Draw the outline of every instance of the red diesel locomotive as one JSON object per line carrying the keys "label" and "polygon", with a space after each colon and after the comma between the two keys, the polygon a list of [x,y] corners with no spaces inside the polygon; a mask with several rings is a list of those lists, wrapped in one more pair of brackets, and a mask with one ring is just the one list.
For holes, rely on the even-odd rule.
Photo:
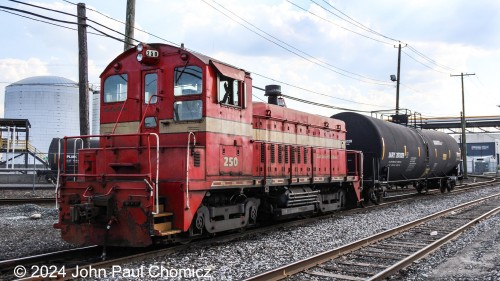
{"label": "red diesel locomotive", "polygon": [[248,72],[186,49],[163,44],[140,44],[134,48],[124,52],[108,65],[101,75],[100,135],[92,136],[65,137],[60,152],[66,154],[66,144],[78,138],[99,139],[99,147],[78,150],[78,173],[62,164],[57,193],[60,215],[55,227],[59,229],[64,240],[77,245],[146,246],[156,242],[169,242],[181,238],[246,228],[262,220],[286,218],[336,210],[359,203],[362,186],[362,152],[346,150],[346,129],[343,121],[293,110],[279,105],[280,87],[273,85],[265,87],[270,103],[252,102],[252,78]]}

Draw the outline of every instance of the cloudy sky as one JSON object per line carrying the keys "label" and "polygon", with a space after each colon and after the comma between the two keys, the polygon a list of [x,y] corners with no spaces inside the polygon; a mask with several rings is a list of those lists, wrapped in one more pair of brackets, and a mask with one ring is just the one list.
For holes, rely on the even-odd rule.
{"label": "cloudy sky", "polygon": [[[449,77],[462,73],[476,73],[464,79],[467,116],[500,115],[500,83],[498,67],[500,61],[500,1],[492,0],[413,0],[409,1],[389,0],[198,0],[136,0],[136,39],[143,42],[182,43],[188,48],[252,72],[255,86],[263,87],[269,84],[280,84],[284,94],[302,99],[344,108],[369,111],[395,108],[396,88],[389,75],[397,73],[397,44],[402,43],[401,66],[400,107],[421,113],[425,116],[459,116],[461,109],[461,77]],[[5,0],[0,0],[0,5],[50,17],[46,19],[0,7],[0,34],[2,41],[0,48],[0,116],[3,116],[4,86],[28,77],[42,75],[56,75],[78,81],[78,53],[76,25],[61,23],[52,20],[77,21],[74,17]],[[126,0],[85,1],[90,25],[110,35],[123,38],[110,30],[124,32]],[[96,30],[89,28],[89,83],[99,86],[99,75],[109,61],[123,51],[123,43],[97,34]],[[67,13],[76,14],[75,1],[51,0],[21,1]],[[288,107],[329,116],[340,111],[305,104],[289,100]],[[264,99],[262,91],[254,90],[254,100]],[[52,25],[48,23],[61,25],[70,29]]]}

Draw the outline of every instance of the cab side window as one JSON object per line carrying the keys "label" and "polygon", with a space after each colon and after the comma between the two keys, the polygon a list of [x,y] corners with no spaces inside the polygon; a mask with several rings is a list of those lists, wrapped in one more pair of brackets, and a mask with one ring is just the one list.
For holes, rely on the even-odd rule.
{"label": "cab side window", "polygon": [[236,106],[241,106],[241,93],[242,85],[241,81],[236,80],[225,76],[219,75],[218,91],[219,103],[224,104]]}

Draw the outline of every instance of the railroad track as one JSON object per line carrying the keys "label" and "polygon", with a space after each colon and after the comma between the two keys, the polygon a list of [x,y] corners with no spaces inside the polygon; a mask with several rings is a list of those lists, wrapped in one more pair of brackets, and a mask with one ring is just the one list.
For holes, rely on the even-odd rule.
{"label": "railroad track", "polygon": [[[103,261],[100,257],[102,252],[102,247],[96,246],[74,249],[58,252],[4,261],[0,261],[0,276],[7,276],[7,280],[14,279],[13,273],[15,266],[21,265],[28,269],[27,275],[34,272],[30,271],[33,266],[42,265],[52,265],[56,268],[61,268],[64,264],[66,276],[70,276],[76,271],[75,266],[78,265],[80,269],[99,268],[109,268],[115,265],[135,261],[140,261],[152,258],[163,256],[180,251],[189,247],[202,247],[231,241],[270,231],[278,228],[299,226],[340,215],[349,215],[359,212],[363,212],[371,208],[377,208],[384,207],[407,200],[415,199],[413,198],[400,199],[396,201],[387,200],[387,202],[379,205],[374,205],[363,208],[352,209],[333,213],[315,217],[289,221],[253,229],[249,229],[241,233],[232,233],[218,236],[203,240],[196,240],[189,244],[169,246],[161,246],[157,245],[153,247],[145,249],[129,248],[122,249],[118,248],[111,248],[106,252],[108,253],[107,260]],[[470,188],[479,185],[483,185],[491,183],[491,181],[473,184]],[[454,189],[454,192],[465,192],[467,188]],[[40,278],[36,277],[31,280],[37,280]],[[437,191],[435,195],[441,194]]]}
{"label": "railroad track", "polygon": [[469,202],[434,214],[355,242],[311,257],[252,277],[246,280],[278,280],[292,276],[292,281],[296,275],[297,280],[309,279],[313,277],[324,277],[336,280],[381,280],[395,274],[400,270],[435,250],[460,234],[471,226],[482,220],[500,212],[500,193]]}
{"label": "railroad track", "polygon": [[54,203],[55,205],[55,198],[53,197],[35,197],[31,198],[4,198],[0,199],[0,205],[29,204],[37,204]]}

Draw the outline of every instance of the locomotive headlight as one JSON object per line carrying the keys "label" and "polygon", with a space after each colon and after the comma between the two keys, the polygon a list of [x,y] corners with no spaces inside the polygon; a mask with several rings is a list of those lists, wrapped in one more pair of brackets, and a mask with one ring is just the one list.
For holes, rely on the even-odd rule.
{"label": "locomotive headlight", "polygon": [[137,54],[137,61],[141,62],[143,58],[143,57],[142,53],[138,53],[140,54]]}
{"label": "locomotive headlight", "polygon": [[143,48],[143,44],[139,43],[141,44],[138,44],[136,48],[138,50],[136,51],[142,52]]}

